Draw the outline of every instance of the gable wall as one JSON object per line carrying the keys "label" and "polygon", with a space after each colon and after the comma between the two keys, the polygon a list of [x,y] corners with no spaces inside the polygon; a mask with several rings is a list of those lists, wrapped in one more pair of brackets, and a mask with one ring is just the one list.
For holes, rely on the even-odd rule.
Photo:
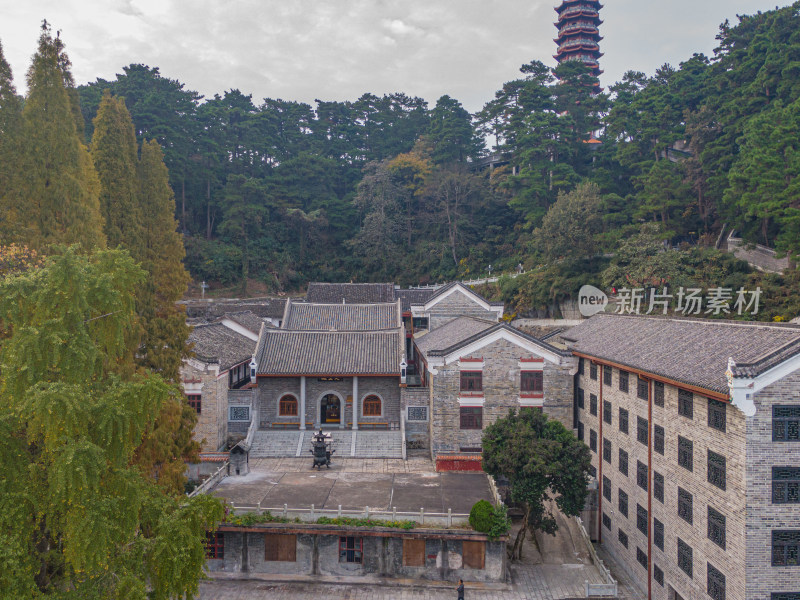
{"label": "gable wall", "polygon": [[498,321],[497,313],[492,311],[487,311],[473,300],[460,291],[456,291],[439,301],[423,314],[429,318],[429,327],[431,330],[441,326],[450,321],[461,316],[467,316],[480,318],[496,322]]}

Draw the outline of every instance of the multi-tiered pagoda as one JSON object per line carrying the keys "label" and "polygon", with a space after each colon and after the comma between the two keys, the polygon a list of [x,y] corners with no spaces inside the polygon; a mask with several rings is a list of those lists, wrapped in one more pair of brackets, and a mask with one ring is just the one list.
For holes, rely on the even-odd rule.
{"label": "multi-tiered pagoda", "polygon": [[594,75],[599,76],[602,72],[599,67],[599,59],[602,55],[599,46],[600,36],[598,28],[601,23],[599,12],[602,6],[598,0],[562,0],[561,5],[555,9],[558,14],[558,21],[554,24],[558,29],[558,36],[554,41],[558,44],[557,53],[554,57],[559,63],[572,60],[579,60],[590,66]]}

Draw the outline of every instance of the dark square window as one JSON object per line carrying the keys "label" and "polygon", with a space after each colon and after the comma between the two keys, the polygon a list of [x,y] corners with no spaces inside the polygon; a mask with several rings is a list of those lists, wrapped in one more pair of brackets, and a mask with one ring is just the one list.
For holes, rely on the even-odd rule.
{"label": "dark square window", "polygon": [[691,472],[693,469],[693,442],[681,436],[678,436],[678,464]]}
{"label": "dark square window", "polygon": [[800,530],[772,530],[772,566],[796,566],[800,565]]}
{"label": "dark square window", "polygon": [[521,384],[520,391],[526,393],[543,393],[543,371],[521,371]]}
{"label": "dark square window", "polygon": [[612,367],[607,365],[603,365],[603,384],[608,386],[612,385]]}
{"label": "dark square window", "polygon": [[665,400],[665,392],[664,383],[656,381],[653,384],[653,401],[656,406],[660,407],[664,407]]}
{"label": "dark square window", "polygon": [[578,374],[580,375],[584,375],[585,371],[585,359],[581,357],[578,362]]}
{"label": "dark square window", "polygon": [[693,551],[691,547],[680,539],[677,542],[678,553],[677,560],[679,568],[685,572],[690,578],[693,576]]}
{"label": "dark square window", "polygon": [[654,517],[653,522],[653,540],[656,547],[663,551],[664,549],[664,524],[660,521]]}
{"label": "dark square window", "polygon": [[363,538],[346,536],[341,536],[339,543],[339,563],[352,563],[361,564],[363,555]]}
{"label": "dark square window", "polygon": [[647,536],[648,532],[648,514],[647,509],[637,503],[637,528],[643,535]]}
{"label": "dark square window", "polygon": [[648,420],[637,416],[637,440],[644,445],[648,444]]}
{"label": "dark square window", "polygon": [[610,531],[611,529],[611,519],[607,514],[603,513],[602,518],[602,523],[604,527]]}
{"label": "dark square window", "polygon": [[655,471],[654,470],[653,477],[653,494],[654,498],[662,503],[664,502],[664,479],[663,475]]}
{"label": "dark square window", "polygon": [[597,396],[594,394],[590,394],[590,414],[594,416],[598,416],[598,405]]}
{"label": "dark square window", "polygon": [[611,458],[612,446],[611,442],[604,438],[603,438],[603,451],[602,449],[603,458],[607,463],[611,464]]}
{"label": "dark square window", "polygon": [[619,463],[618,467],[620,472],[627,476],[628,474],[628,453],[622,449],[619,449]]}
{"label": "dark square window", "polygon": [[773,441],[800,441],[800,406],[773,406]]}
{"label": "dark square window", "polygon": [[591,363],[590,366],[590,378],[593,380],[597,380],[598,378],[597,366],[595,363]]}
{"label": "dark square window", "polygon": [[628,538],[627,534],[620,529],[618,531],[618,539],[621,544],[626,548],[628,548]]}
{"label": "dark square window", "polygon": [[590,429],[590,444],[589,444],[591,451],[596,453],[597,451],[597,434],[594,430]]}
{"label": "dark square window", "polygon": [[612,498],[612,487],[610,479],[606,476],[603,476],[603,488],[602,492],[604,497],[610,502]]}
{"label": "dark square window", "polygon": [[578,440],[583,441],[584,439],[584,425],[582,422],[578,422],[577,430],[578,432]]}
{"label": "dark square window", "polygon": [[708,399],[708,426],[722,432],[726,432],[726,403],[718,401],[712,399]]}
{"label": "dark square window", "polygon": [[678,515],[687,522],[691,524],[693,523],[693,497],[691,493],[679,487],[678,490]]}
{"label": "dark square window", "polygon": [[772,467],[772,501],[776,504],[796,504],[800,503],[800,467]]}
{"label": "dark square window", "polygon": [[648,568],[648,559],[647,555],[641,548],[637,547],[637,551],[636,555],[637,561],[640,565],[646,569]]}
{"label": "dark square window", "polygon": [[647,464],[637,461],[637,485],[644,490],[648,490],[648,469]]}
{"label": "dark square window", "polygon": [[626,393],[629,391],[629,373],[626,371],[620,370],[619,375],[619,390]]}
{"label": "dark square window", "polygon": [[215,532],[213,533],[207,532],[204,545],[206,558],[211,559],[224,559],[224,533],[220,532]]}
{"label": "dark square window", "polygon": [[620,513],[627,518],[628,516],[628,497],[627,493],[620,489],[618,491],[618,508]]}
{"label": "dark square window", "polygon": [[584,409],[585,404],[584,401],[585,393],[583,389],[579,387],[578,389],[577,387],[577,404],[579,409]]}
{"label": "dark square window", "polygon": [[191,408],[193,408],[197,414],[201,414],[202,410],[202,398],[201,394],[187,394],[186,396],[187,402]]}
{"label": "dark square window", "polygon": [[660,454],[664,456],[665,450],[665,432],[663,427],[658,425],[653,425],[653,450]]}
{"label": "dark square window", "polygon": [[612,423],[612,409],[610,401],[603,401],[603,419],[605,423],[610,424]]}
{"label": "dark square window", "polygon": [[664,587],[664,575],[662,569],[655,565],[653,565],[653,578],[660,586]]}
{"label": "dark square window", "polygon": [[800,592],[789,592],[787,593],[771,593],[771,600],[800,600]]}
{"label": "dark square window", "polygon": [[637,396],[639,399],[647,401],[648,399],[648,380],[637,376]]}
{"label": "dark square window", "polygon": [[707,563],[707,591],[709,596],[714,600],[725,600],[725,576],[718,570],[709,563]]}
{"label": "dark square window", "polygon": [[623,408],[619,408],[619,431],[623,433],[628,434],[629,430],[629,414],[628,410]]}
{"label": "dark square window", "polygon": [[726,548],[726,518],[723,514],[708,506],[708,530],[707,535],[710,540],[724,549]]}
{"label": "dark square window", "polygon": [[471,429],[482,429],[482,407],[460,407],[460,429],[464,430]]}
{"label": "dark square window", "polygon": [[678,397],[678,411],[679,415],[692,419],[693,417],[693,393],[683,390],[679,390]]}
{"label": "dark square window", "polygon": [[709,450],[708,453],[707,474],[707,478],[710,483],[723,490],[726,490],[726,458],[723,456]]}
{"label": "dark square window", "polygon": [[482,371],[460,371],[460,392],[468,392],[475,393],[482,392]]}
{"label": "dark square window", "polygon": [[594,465],[590,465],[589,468],[589,475],[594,478],[598,477],[597,476],[597,470],[595,466]]}

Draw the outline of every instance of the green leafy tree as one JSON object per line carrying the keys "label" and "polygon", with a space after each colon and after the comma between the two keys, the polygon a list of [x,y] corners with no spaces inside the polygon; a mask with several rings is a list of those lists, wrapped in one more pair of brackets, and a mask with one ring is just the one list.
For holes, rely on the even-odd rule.
{"label": "green leafy tree", "polygon": [[97,247],[104,247],[106,243],[99,203],[99,182],[89,154],[77,131],[69,93],[65,85],[64,65],[68,64],[61,41],[51,35],[50,28],[45,22],[27,79],[29,92],[24,104],[21,128],[17,166],[12,174],[7,195],[14,221],[5,225],[12,241],[23,241],[36,250],[43,250],[51,244],[68,243],[79,243],[87,250]]}
{"label": "green leafy tree", "polygon": [[120,246],[128,250],[136,260],[143,260],[143,216],[140,209],[137,176],[137,145],[132,121],[123,99],[112,97],[109,90],[105,90],[93,123],[91,155],[100,180],[100,206],[104,221],[104,229],[109,247],[115,248]]}
{"label": "green leafy tree", "polygon": [[524,512],[522,526],[509,553],[512,559],[520,559],[522,546],[528,528],[554,534],[558,527],[551,506],[552,501],[565,516],[577,516],[583,508],[586,500],[590,455],[589,449],[559,422],[550,419],[540,411],[523,407],[518,414],[513,408],[508,415],[485,428],[482,439],[483,455],[483,469],[494,478],[505,477],[509,482],[511,501],[521,504]]}
{"label": "green leafy tree", "polygon": [[471,116],[455,98],[445,95],[440,97],[435,106],[430,113],[430,125],[427,133],[432,145],[432,158],[435,163],[439,164],[455,162],[465,162],[469,159],[477,157],[482,149],[482,144],[472,126]]}
{"label": "green leafy tree", "polygon": [[82,257],[74,247],[60,250],[40,267],[0,280],[0,322],[6,334],[0,347],[0,457],[3,465],[15,465],[0,473],[0,528],[3,532],[4,558],[0,587],[7,597],[22,597],[166,599],[195,594],[205,560],[203,546],[205,535],[223,516],[223,507],[217,499],[204,495],[190,500],[168,496],[133,464],[135,451],[165,404],[175,401],[176,391],[157,375],[132,372],[136,325],[134,291],[144,280],[144,274],[124,250],[101,251]]}
{"label": "green leafy tree", "polygon": [[681,278],[680,253],[666,249],[664,240],[665,236],[658,224],[649,223],[641,226],[640,232],[623,242],[616,254],[611,265],[603,272],[603,283],[608,287],[631,288],[655,288],[660,290],[667,286],[671,286]]}
{"label": "green leafy tree", "polygon": [[535,247],[539,248],[544,257],[551,263],[565,259],[569,260],[587,258],[594,254],[597,248],[596,236],[601,232],[601,200],[598,186],[591,183],[580,184],[576,189],[569,193],[561,192],[557,200],[550,208],[544,218],[541,226],[534,231],[533,239]]}

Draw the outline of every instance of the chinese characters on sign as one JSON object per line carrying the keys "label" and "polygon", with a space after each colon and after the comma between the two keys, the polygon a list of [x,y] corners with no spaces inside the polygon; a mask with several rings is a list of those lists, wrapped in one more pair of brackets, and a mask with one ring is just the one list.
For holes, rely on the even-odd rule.
{"label": "chinese characters on sign", "polygon": [[686,288],[680,287],[675,295],[666,289],[662,292],[655,288],[650,288],[646,295],[646,288],[622,288],[618,290],[616,314],[666,314],[670,305],[674,304],[676,312],[686,315],[758,314],[762,291],[760,287],[752,291],[741,288],[735,292],[733,288],[709,288],[705,296],[701,288]]}

